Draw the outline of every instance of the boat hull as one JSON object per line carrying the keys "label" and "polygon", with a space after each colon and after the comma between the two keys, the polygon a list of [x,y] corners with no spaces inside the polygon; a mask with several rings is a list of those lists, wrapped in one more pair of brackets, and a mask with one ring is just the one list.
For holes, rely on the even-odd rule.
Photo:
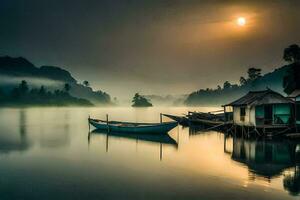
{"label": "boat hull", "polygon": [[99,130],[105,130],[113,132],[135,133],[144,133],[153,134],[166,133],[177,126],[179,124],[176,122],[169,122],[153,124],[145,124],[131,123],[109,124],[111,123],[105,124],[106,123],[95,121],[97,120],[90,119],[89,121],[92,126]]}

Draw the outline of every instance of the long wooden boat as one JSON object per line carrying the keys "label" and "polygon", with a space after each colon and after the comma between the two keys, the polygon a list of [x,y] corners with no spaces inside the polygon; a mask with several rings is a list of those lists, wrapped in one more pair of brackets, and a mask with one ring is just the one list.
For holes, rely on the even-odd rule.
{"label": "long wooden boat", "polygon": [[173,122],[153,123],[136,123],[128,122],[112,121],[108,121],[96,119],[93,119],[89,118],[89,123],[97,129],[102,130],[106,130],[114,132],[136,133],[142,133],[157,134],[166,133],[178,125],[178,123],[177,122]]}
{"label": "long wooden boat", "polygon": [[180,125],[187,126],[189,125],[189,120],[188,118],[184,116],[179,116],[166,114],[162,114],[165,116],[173,120],[178,122]]}
{"label": "long wooden boat", "polygon": [[222,121],[211,120],[199,119],[190,119],[190,122],[193,124],[197,125],[197,124],[201,125],[214,126],[220,125],[226,123]]}

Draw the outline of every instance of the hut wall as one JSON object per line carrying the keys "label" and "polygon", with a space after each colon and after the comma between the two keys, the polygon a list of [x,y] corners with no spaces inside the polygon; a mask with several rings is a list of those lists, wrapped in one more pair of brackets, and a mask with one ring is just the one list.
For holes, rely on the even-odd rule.
{"label": "hut wall", "polygon": [[243,117],[241,117],[241,107],[234,107],[233,110],[233,118],[234,122],[236,125],[245,126],[254,126],[255,124],[255,109],[249,107],[245,107],[245,116]]}
{"label": "hut wall", "polygon": [[250,110],[250,125],[252,126],[256,126],[256,112],[255,107],[251,107]]}

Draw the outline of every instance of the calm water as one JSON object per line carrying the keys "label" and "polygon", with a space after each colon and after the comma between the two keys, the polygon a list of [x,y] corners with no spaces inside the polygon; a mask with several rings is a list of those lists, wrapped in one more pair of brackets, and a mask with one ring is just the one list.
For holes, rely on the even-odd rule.
{"label": "calm water", "polygon": [[[123,137],[101,133],[94,133],[88,134],[87,116],[105,118],[106,113],[115,120],[159,122],[159,112],[178,114],[186,112],[189,108],[151,108],[145,109],[117,108],[32,108],[30,109],[0,109],[0,199],[170,199],[299,199],[300,187],[300,143],[289,141],[252,141],[235,138],[225,138],[223,134],[215,132],[199,132],[180,127],[173,129],[168,136],[160,137],[144,136],[138,139],[127,134]],[[214,108],[198,108],[197,110],[207,111]]]}

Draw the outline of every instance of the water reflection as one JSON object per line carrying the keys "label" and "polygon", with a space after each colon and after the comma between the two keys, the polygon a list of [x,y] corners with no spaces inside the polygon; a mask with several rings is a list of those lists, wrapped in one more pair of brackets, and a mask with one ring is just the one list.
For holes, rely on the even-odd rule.
{"label": "water reflection", "polygon": [[[70,144],[70,116],[68,111],[65,111],[63,115],[59,115],[53,110],[54,112],[51,110],[45,114],[36,109],[29,109],[25,108],[23,109],[19,109],[1,110],[0,112],[6,113],[6,115],[1,115],[0,132],[0,153],[7,153],[15,151],[27,151],[35,145],[45,148],[50,148],[65,147]],[[52,119],[57,118],[57,122]]]}
{"label": "water reflection", "polygon": [[[94,132],[89,135],[87,119],[89,114],[98,118],[103,118],[107,112],[118,120],[127,120],[141,122],[155,122],[159,113],[182,113],[187,110],[176,108],[152,108],[137,111],[131,108],[31,108],[27,109],[0,109],[0,177],[0,199],[142,199],[146,197],[150,199],[274,199],[299,199],[299,191],[299,161],[300,143],[287,141],[279,141],[275,142],[246,140],[229,137],[224,138],[224,134],[213,131],[206,132],[179,127],[170,131],[168,135],[161,136],[155,135],[140,135],[117,133]],[[188,131],[194,131],[195,135],[190,136]],[[13,152],[8,155],[1,152]],[[270,169],[268,175],[265,169]]]}
{"label": "water reflection", "polygon": [[[254,180],[257,178],[261,178],[269,182],[274,178],[280,175],[284,174],[283,184],[284,188],[289,191],[293,195],[300,195],[300,141],[282,140],[278,141],[252,140],[241,138],[225,136],[224,139],[224,153],[231,154],[231,159],[247,166],[249,171],[249,180]],[[232,146],[228,146],[229,141],[227,140],[231,140]]]}
{"label": "water reflection", "polygon": [[104,135],[106,138],[106,152],[108,152],[109,148],[109,138],[121,138],[129,140],[135,140],[137,145],[141,142],[149,142],[154,144],[157,143],[161,145],[159,145],[160,151],[160,160],[162,160],[163,154],[163,145],[174,146],[177,150],[178,146],[178,142],[171,137],[166,133],[167,134],[141,134],[127,133],[113,132],[109,132],[101,130],[94,130],[88,134],[88,142],[90,145],[91,136],[94,135]]}
{"label": "water reflection", "polygon": [[18,120],[15,122],[19,123],[19,124],[15,126],[19,128],[18,132],[14,127],[4,128],[6,127],[1,128],[0,135],[0,152],[3,153],[8,153],[14,151],[21,151],[28,150],[32,144],[28,138],[27,135],[27,115],[26,110],[22,109],[19,112]]}
{"label": "water reflection", "polygon": [[290,194],[293,195],[299,195],[300,193],[300,142],[296,145],[295,156],[295,166],[288,171],[284,176],[283,182],[284,184],[284,188],[289,191]]}
{"label": "water reflection", "polygon": [[70,114],[69,110],[67,110],[61,115],[62,121],[61,119],[62,124],[58,125],[49,125],[45,119],[46,123],[42,123],[42,125],[40,128],[39,139],[39,143],[41,147],[46,148],[59,148],[69,146],[71,138],[70,137]]}
{"label": "water reflection", "polygon": [[284,189],[288,191],[289,191],[290,194],[295,196],[300,194],[300,169],[299,162],[288,174],[284,175],[283,183],[284,185]]}

